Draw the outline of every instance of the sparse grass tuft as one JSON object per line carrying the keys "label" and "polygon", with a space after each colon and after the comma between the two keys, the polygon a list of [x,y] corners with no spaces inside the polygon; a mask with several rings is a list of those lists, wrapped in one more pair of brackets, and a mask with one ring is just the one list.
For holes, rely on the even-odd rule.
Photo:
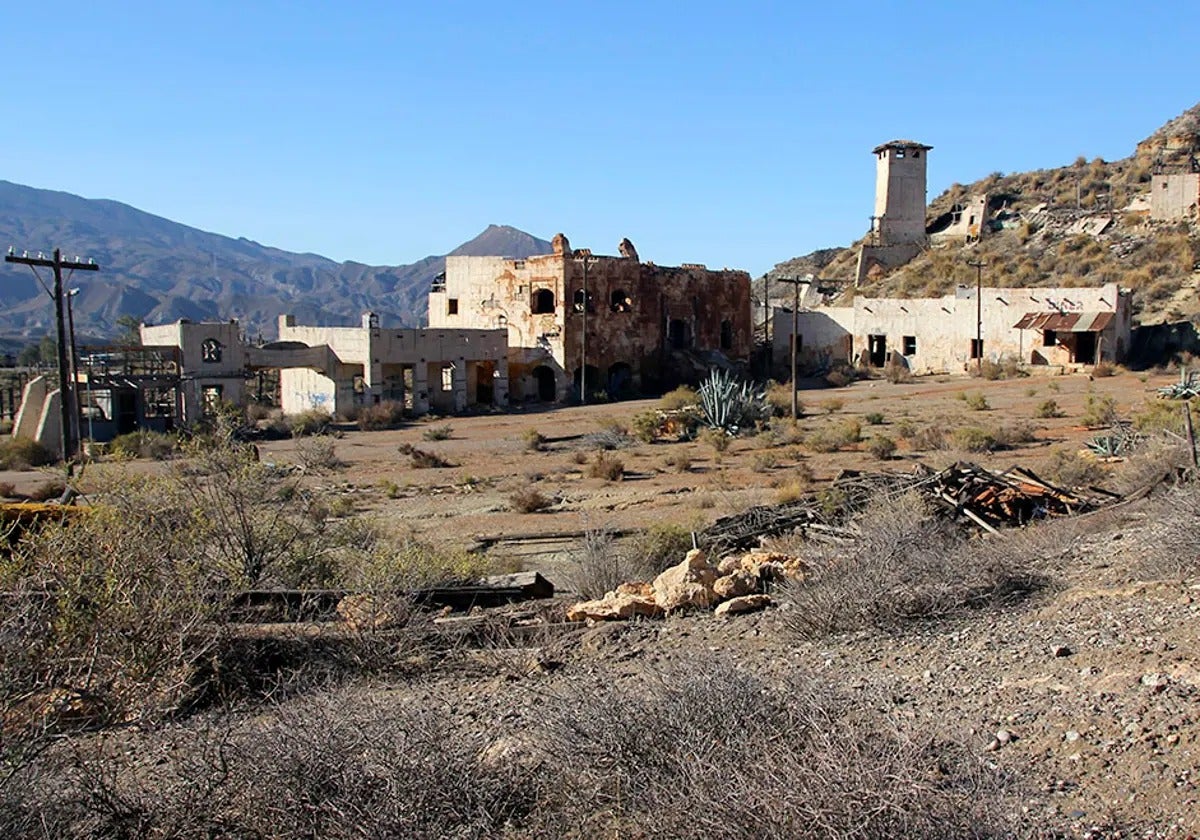
{"label": "sparse grass tuft", "polygon": [[422,439],[426,441],[443,441],[451,438],[453,431],[453,427],[447,423],[442,425],[432,426],[426,429],[422,433]]}
{"label": "sparse grass tuft", "polygon": [[1034,417],[1044,419],[1062,417],[1064,414],[1055,399],[1047,399],[1039,404],[1036,408],[1034,413]]}
{"label": "sparse grass tuft", "polygon": [[542,511],[552,506],[554,502],[537,488],[531,484],[527,484],[512,492],[509,496],[510,507],[515,511],[521,513],[530,513]]}
{"label": "sparse grass tuft", "polygon": [[435,453],[420,449],[410,444],[405,443],[398,447],[399,454],[409,457],[411,466],[416,469],[435,468],[450,468],[458,465]]}
{"label": "sparse grass tuft", "polygon": [[597,452],[592,462],[588,465],[586,473],[588,477],[599,478],[609,482],[618,481],[624,477],[624,462],[607,451],[603,450]]}

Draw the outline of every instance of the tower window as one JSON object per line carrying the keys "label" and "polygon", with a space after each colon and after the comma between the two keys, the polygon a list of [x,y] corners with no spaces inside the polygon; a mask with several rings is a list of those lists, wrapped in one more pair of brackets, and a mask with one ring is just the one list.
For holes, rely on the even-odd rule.
{"label": "tower window", "polygon": [[901,159],[905,157],[905,150],[901,149],[895,149],[895,156],[897,159]]}
{"label": "tower window", "polygon": [[455,298],[450,298],[447,302],[447,315],[457,315],[459,311],[459,301]]}

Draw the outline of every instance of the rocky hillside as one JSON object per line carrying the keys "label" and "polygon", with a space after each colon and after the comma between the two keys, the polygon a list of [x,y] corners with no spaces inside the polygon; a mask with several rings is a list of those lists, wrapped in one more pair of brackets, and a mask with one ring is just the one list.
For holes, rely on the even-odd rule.
{"label": "rocky hillside", "polygon": [[[339,263],[318,255],[290,253],[241,238],[235,239],[191,228],[114,201],[92,199],[0,181],[0,243],[23,249],[51,251],[56,245],[70,255],[79,254],[94,258],[102,267],[100,273],[74,277],[71,284],[81,289],[74,306],[77,331],[82,334],[112,335],[119,317],[130,315],[156,324],[186,317],[195,320],[237,318],[251,335],[273,336],[278,314],[294,313],[302,323],[324,324],[355,323],[366,309],[378,312],[384,326],[416,325],[424,320],[429,283],[444,267],[444,256],[430,256],[410,265],[372,266],[354,262]],[[52,329],[53,308],[27,268],[0,263],[0,334],[38,337]],[[524,256],[550,252],[549,243],[511,227],[494,225],[454,250],[452,254]]]}
{"label": "rocky hillside", "polygon": [[[1200,105],[1196,105],[1151,134],[1129,156],[1117,161],[1080,158],[1068,166],[1011,174],[997,172],[972,184],[954,184],[930,203],[926,219],[931,223],[972,194],[987,193],[993,228],[976,245],[931,248],[903,268],[872,279],[859,290],[862,294],[911,297],[943,294],[959,283],[975,283],[975,272],[966,262],[982,259],[987,263],[985,282],[1001,286],[1079,286],[1118,282],[1137,291],[1135,302],[1142,323],[1200,316],[1200,296],[1195,292],[1200,281],[1200,229],[1196,222],[1160,223],[1147,221],[1144,205],[1155,166],[1183,164],[1200,142]],[[811,272],[843,286],[853,282],[859,241],[844,249],[826,249],[778,264],[768,275],[785,276]]]}

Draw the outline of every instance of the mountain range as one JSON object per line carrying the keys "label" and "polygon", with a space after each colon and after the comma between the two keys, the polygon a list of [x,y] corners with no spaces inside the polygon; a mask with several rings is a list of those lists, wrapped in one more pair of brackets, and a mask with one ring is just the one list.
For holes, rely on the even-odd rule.
{"label": "mountain range", "polygon": [[[0,244],[31,253],[60,247],[66,257],[80,255],[94,259],[102,269],[73,276],[69,285],[80,290],[73,302],[76,331],[79,336],[112,337],[118,330],[118,319],[129,315],[149,323],[166,323],[182,318],[197,320],[239,319],[249,336],[275,337],[278,314],[294,314],[300,323],[319,325],[357,324],[364,310],[376,311],[384,327],[416,326],[424,321],[430,282],[444,269],[445,256],[429,256],[409,265],[373,266],[355,262],[339,262],[311,253],[294,253],[189,227],[112,200],[87,199],[69,193],[40,189],[0,180]],[[53,305],[28,268],[0,262],[0,336],[34,338],[53,332]],[[509,226],[493,225],[453,250],[450,255],[527,257],[552,251],[550,243]],[[49,270],[41,269],[43,279],[49,281]]]}

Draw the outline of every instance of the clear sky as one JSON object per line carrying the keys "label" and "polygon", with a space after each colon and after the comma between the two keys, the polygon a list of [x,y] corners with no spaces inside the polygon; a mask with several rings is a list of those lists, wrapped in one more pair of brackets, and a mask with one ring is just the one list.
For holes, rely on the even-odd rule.
{"label": "clear sky", "polygon": [[1200,100],[1200,2],[809,3],[799,2],[375,2],[10,2],[0,6],[3,113],[0,118],[0,179],[120,201],[192,226],[285,248],[377,264],[403,263],[451,249],[492,223],[510,224],[547,239],[561,229],[575,246],[609,254],[628,235],[646,260],[745,268],[757,276],[776,262],[821,247],[847,244],[866,230],[873,200],[873,145],[898,137],[930,143],[929,194],[988,174],[1068,164],[1078,156],[1120,158],[1152,130]]}

